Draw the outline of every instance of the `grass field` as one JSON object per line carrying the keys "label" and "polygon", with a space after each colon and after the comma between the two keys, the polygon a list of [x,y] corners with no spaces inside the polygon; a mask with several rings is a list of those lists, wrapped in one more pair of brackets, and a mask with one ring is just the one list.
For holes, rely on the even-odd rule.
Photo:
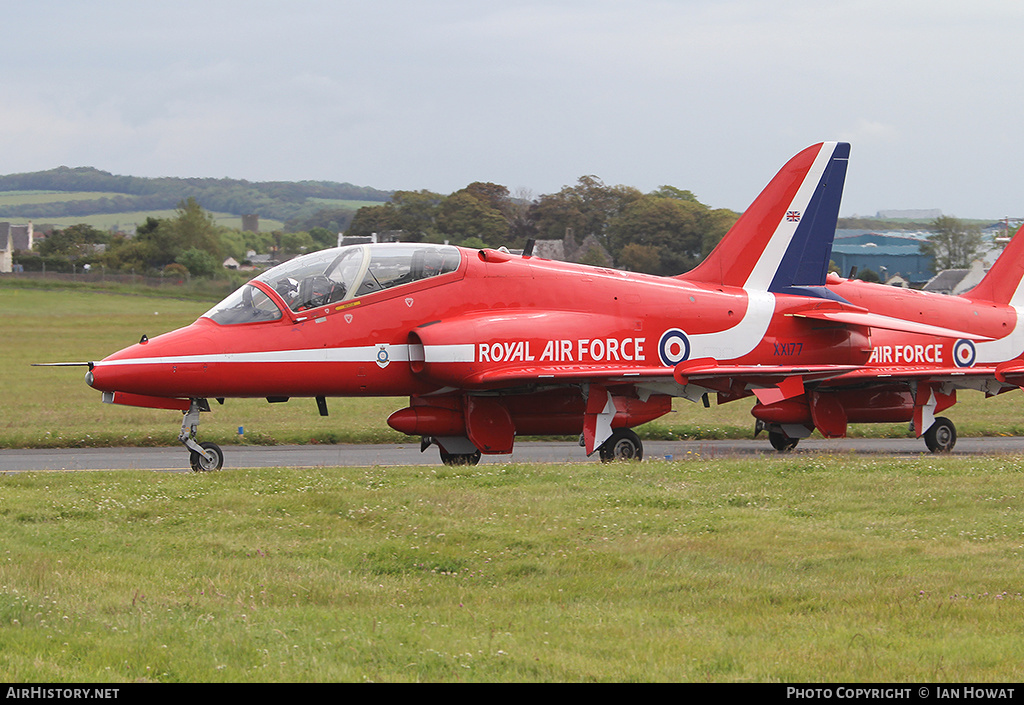
{"label": "grass field", "polygon": [[11,682],[656,681],[695,682],[1017,682],[1024,676],[1021,562],[1024,552],[1021,459],[942,458],[897,459],[794,455],[750,461],[725,459],[616,465],[490,465],[471,468],[345,468],[236,470],[211,474],[123,472],[21,474],[0,479],[0,680]]}
{"label": "grass field", "polygon": [[124,195],[110,192],[72,192],[50,191],[0,191],[0,211],[14,206],[25,205],[35,205],[48,203],[78,201],[83,200],[97,200],[103,198],[112,198]]}
{"label": "grass field", "polygon": [[[173,219],[178,212],[172,209],[168,210],[146,211],[59,217],[49,217],[34,219],[37,228],[40,224],[50,225],[60,229],[83,223],[101,230],[117,229],[117,230],[133,232],[135,227],[144,223],[148,217],[163,219]],[[239,230],[242,228],[242,217],[231,214],[211,212],[217,225]],[[283,229],[284,222],[270,219],[260,219],[260,229],[263,233]],[[27,219],[2,215],[3,209],[0,205],[0,220],[22,223]]]}
{"label": "grass field", "polygon": [[[146,211],[76,216],[33,218],[33,222],[64,228],[81,223],[103,230],[114,228],[128,230],[146,221],[147,217],[170,219],[176,215],[176,211],[172,209],[160,211]],[[13,191],[0,191],[0,221],[25,222],[24,218],[5,215],[19,206],[120,197],[124,195],[110,192]],[[355,210],[365,206],[377,206],[382,202],[338,199],[307,199],[326,209],[345,208]],[[236,214],[212,212],[217,225],[242,230],[242,217]],[[284,229],[284,221],[267,218],[260,218],[260,228],[264,233]]]}

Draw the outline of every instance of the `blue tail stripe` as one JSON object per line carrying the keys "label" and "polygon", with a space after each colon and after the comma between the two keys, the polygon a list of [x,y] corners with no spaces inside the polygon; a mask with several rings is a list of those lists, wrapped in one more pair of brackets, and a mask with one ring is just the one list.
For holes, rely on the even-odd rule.
{"label": "blue tail stripe", "polygon": [[805,286],[823,286],[826,279],[844,185],[851,145],[841,142],[836,147],[828,165],[825,169],[805,212],[800,215],[801,220],[785,253],[769,288],[772,293],[795,293],[794,288]]}

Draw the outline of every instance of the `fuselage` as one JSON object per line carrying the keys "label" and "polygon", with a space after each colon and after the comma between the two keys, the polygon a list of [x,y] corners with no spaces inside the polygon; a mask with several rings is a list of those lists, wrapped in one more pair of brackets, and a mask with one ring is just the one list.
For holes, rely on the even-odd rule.
{"label": "fuselage", "polygon": [[[835,301],[604,269],[486,250],[408,243],[338,248],[297,259],[259,276],[191,325],[128,347],[93,365],[89,383],[121,403],[183,409],[201,398],[381,396],[410,397],[410,406],[388,421],[399,431],[426,436],[469,435],[483,452],[509,452],[513,436],[586,431],[592,385],[616,401],[611,427],[633,427],[669,412],[671,395],[692,398],[713,390],[723,402],[758,394],[753,416],[795,437],[816,427],[828,436],[845,435],[847,422],[907,421],[955,403],[955,393],[936,381],[914,382],[931,373],[946,379],[1019,356],[1024,348],[1024,330],[1012,306],[904,290],[829,277],[826,288],[846,302],[840,306],[903,322],[897,329],[812,316],[819,307],[831,312]],[[691,388],[679,371],[689,361],[714,368]],[[969,338],[934,334],[938,328],[964,332]],[[487,440],[484,430],[492,426],[500,431]]]}
{"label": "fuselage", "polygon": [[[189,326],[126,348],[93,365],[91,384],[98,390],[177,398],[217,397],[400,396],[427,394],[451,386],[483,390],[496,386],[505,373],[531,374],[539,380],[611,368],[626,376],[670,371],[680,361],[705,357],[751,364],[863,364],[872,356],[867,331],[784,316],[787,308],[806,304],[802,297],[779,295],[513,255],[496,250],[444,249],[458,263],[449,271],[295,311],[273,285],[276,276],[264,276],[245,286],[255,315],[224,314],[243,310],[246,305],[238,293]],[[371,259],[392,246],[373,245],[364,252]]]}
{"label": "fuselage", "polygon": [[872,354],[866,364],[870,368],[970,368],[976,365],[993,365],[1019,357],[1024,351],[1024,329],[1014,306],[970,298],[966,296],[952,296],[844,279],[830,274],[827,288],[842,298],[873,313],[910,322],[964,331],[990,339],[980,341],[876,328],[872,330]]}

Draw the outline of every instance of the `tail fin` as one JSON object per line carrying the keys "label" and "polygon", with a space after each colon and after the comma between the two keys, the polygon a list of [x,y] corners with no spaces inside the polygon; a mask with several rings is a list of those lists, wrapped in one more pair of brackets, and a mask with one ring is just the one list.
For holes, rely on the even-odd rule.
{"label": "tail fin", "polygon": [[809,293],[798,288],[806,286],[824,286],[846,174],[850,145],[842,142],[826,142],[809,147],[792,158],[779,172],[727,233],[719,244],[701,264],[679,278],[692,281],[763,290],[779,293]]}
{"label": "tail fin", "polygon": [[1024,302],[1024,251],[1024,226],[1022,226],[1007,245],[980,283],[963,295],[967,298],[977,301],[993,302],[999,304],[1010,304],[1020,307]]}

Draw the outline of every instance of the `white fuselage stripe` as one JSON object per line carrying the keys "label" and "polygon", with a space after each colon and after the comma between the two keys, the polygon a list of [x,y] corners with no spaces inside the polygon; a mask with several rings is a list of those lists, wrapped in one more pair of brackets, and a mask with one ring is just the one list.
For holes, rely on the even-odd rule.
{"label": "white fuselage stripe", "polygon": [[432,345],[424,346],[424,358],[426,363],[470,363],[475,362],[476,346],[473,344],[451,344],[449,345]]}
{"label": "white fuselage stripe", "polygon": [[379,351],[383,346],[388,352],[388,357],[392,362],[409,360],[409,345],[381,345],[371,346],[308,349],[236,353],[204,354],[172,356],[130,358],[96,362],[95,367],[110,366],[159,364],[258,363],[361,362],[372,362],[377,360]]}
{"label": "white fuselage stripe", "polygon": [[690,359],[706,357],[711,357],[719,361],[737,359],[752,352],[763,339],[772,320],[775,310],[775,296],[769,292],[747,290],[748,303],[743,318],[734,326],[728,329],[712,333],[689,335],[691,347]]}
{"label": "white fuselage stripe", "polygon": [[1024,352],[1024,312],[1018,309],[1011,303],[1010,308],[1014,311],[1016,319],[1015,327],[1011,333],[1003,338],[991,341],[980,342],[975,344],[977,355],[975,364],[987,364],[1003,362],[1017,358]]}

